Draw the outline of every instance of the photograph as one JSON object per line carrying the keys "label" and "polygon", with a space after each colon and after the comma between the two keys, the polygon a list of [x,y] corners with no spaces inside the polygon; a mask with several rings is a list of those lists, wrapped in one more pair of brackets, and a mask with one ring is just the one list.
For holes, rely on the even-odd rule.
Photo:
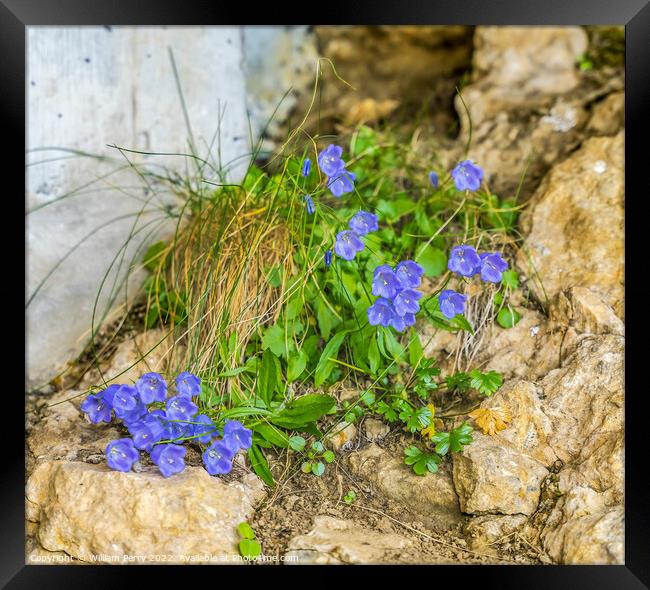
{"label": "photograph", "polygon": [[25,462],[24,565],[448,565],[547,566],[626,565],[625,421],[625,195],[626,25],[97,25],[28,24],[25,28]]}

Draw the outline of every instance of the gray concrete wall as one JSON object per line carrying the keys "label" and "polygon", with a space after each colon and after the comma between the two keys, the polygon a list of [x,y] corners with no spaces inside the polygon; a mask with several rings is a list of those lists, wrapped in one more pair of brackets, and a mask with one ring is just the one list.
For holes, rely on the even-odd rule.
{"label": "gray concrete wall", "polygon": [[[102,278],[127,239],[132,236],[119,268],[115,264],[98,304],[97,317],[126,301],[122,290],[111,302],[111,286],[126,277],[132,257],[140,258],[145,245],[169,234],[175,223],[164,211],[165,205],[178,206],[178,199],[152,185],[153,191],[144,190],[142,180],[131,170],[115,171],[127,163],[117,150],[107,147],[108,143],[135,150],[187,153],[189,136],[167,50],[173,50],[197,152],[211,160],[214,166],[227,165],[230,179],[237,180],[248,162],[249,140],[241,29],[234,27],[133,28],[123,27],[29,27],[27,35],[27,227],[27,335],[28,387],[35,387],[52,378],[70,360],[76,357],[88,340],[95,301]],[[146,157],[129,154],[129,158],[148,167],[165,166],[180,173],[193,169],[191,160],[181,157]],[[107,156],[111,161],[79,156],[60,148]],[[136,272],[129,292],[133,294],[143,276]]]}

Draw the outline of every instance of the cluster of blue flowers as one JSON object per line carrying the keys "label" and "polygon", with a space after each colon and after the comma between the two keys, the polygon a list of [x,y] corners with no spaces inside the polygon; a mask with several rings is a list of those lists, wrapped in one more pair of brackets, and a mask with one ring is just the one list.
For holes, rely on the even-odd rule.
{"label": "cluster of blue flowers", "polygon": [[[498,252],[490,252],[478,253],[473,247],[466,245],[452,247],[448,263],[448,269],[464,277],[470,277],[479,274],[483,281],[497,283],[501,281],[503,272],[508,269],[508,264]],[[442,290],[439,299],[440,310],[444,316],[450,319],[463,312],[467,297],[452,290]]]}
{"label": "cluster of blue flowers", "polygon": [[[376,215],[372,213],[364,211],[359,211],[350,220],[348,224],[350,229],[339,232],[336,237],[334,248],[334,252],[340,257],[349,261],[354,259],[357,253],[364,249],[364,244],[361,238],[371,232],[378,230],[378,219]],[[325,262],[328,267],[327,258]]]}
{"label": "cluster of blue flowers", "polygon": [[[341,158],[343,152],[342,147],[331,144],[318,154],[318,164],[322,172],[328,177],[327,182],[327,186],[335,197],[340,198],[343,194],[354,191],[354,181],[356,177],[354,173],[350,172],[346,169],[346,164]],[[303,164],[303,176],[306,169],[309,174],[309,169],[310,165]]]}
{"label": "cluster of blue flowers", "polygon": [[419,300],[422,296],[421,292],[416,290],[420,285],[425,269],[410,259],[399,263],[394,269],[387,265],[381,265],[376,268],[373,274],[372,291],[378,298],[367,310],[369,325],[381,325],[385,327],[391,326],[401,333],[407,327],[415,325],[415,315],[420,309]]}
{"label": "cluster of blue flowers", "polygon": [[[131,436],[111,441],[106,448],[107,466],[118,471],[128,472],[140,458],[140,451],[147,452],[165,478],[184,470],[186,450],[184,442],[195,441],[207,446],[203,454],[204,467],[211,475],[228,473],[231,469],[234,456],[241,449],[249,449],[252,443],[252,432],[237,421],[226,421],[222,434],[207,415],[198,413],[198,406],[192,400],[201,394],[200,378],[185,371],[176,378],[176,395],[167,398],[168,385],[160,374],[151,372],[144,375],[133,385],[111,385],[102,391],[88,396],[81,404],[82,411],[86,413],[91,423],[111,422],[114,414],[126,427]],[[152,409],[147,406],[155,402],[164,402],[165,408]]]}

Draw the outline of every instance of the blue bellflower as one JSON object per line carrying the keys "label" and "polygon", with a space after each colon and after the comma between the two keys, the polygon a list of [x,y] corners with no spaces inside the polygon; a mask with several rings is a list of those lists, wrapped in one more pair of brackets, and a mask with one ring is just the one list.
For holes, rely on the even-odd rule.
{"label": "blue bellflower", "polygon": [[151,459],[159,468],[162,475],[167,478],[174,474],[182,472],[185,466],[184,460],[186,453],[186,448],[182,446],[171,444],[156,445],[150,455]]}
{"label": "blue bellflower", "polygon": [[205,468],[210,475],[227,474],[232,470],[232,461],[235,453],[226,445],[224,441],[217,441],[210,446],[203,454],[202,457]]}
{"label": "blue bellflower", "polygon": [[378,219],[376,214],[364,211],[359,211],[349,220],[349,228],[362,237],[370,232],[378,231]]}
{"label": "blue bellflower", "polygon": [[483,253],[480,255],[481,265],[480,267],[481,279],[488,282],[499,283],[502,278],[502,274],[508,267],[508,263],[502,258],[500,253],[497,252],[493,253]]}
{"label": "blue bellflower", "polygon": [[224,429],[223,442],[227,447],[235,453],[241,449],[247,449],[251,447],[252,443],[252,430],[246,428],[238,421],[229,420],[225,422]]}
{"label": "blue bellflower", "polygon": [[172,420],[190,421],[192,418],[198,411],[198,406],[192,402],[190,398],[181,395],[177,395],[168,399],[166,403],[166,415],[168,419]]}
{"label": "blue bellflower", "polygon": [[471,191],[475,191],[479,189],[483,178],[483,171],[480,167],[476,165],[470,160],[464,160],[457,164],[451,173],[453,179],[457,190],[462,191],[468,190]]}
{"label": "blue bellflower", "polygon": [[368,321],[370,325],[380,325],[386,327],[390,326],[396,313],[392,302],[388,299],[380,297],[367,309]]}
{"label": "blue bellflower", "polygon": [[395,274],[399,282],[402,287],[416,288],[420,286],[421,278],[424,273],[424,269],[418,264],[410,260],[399,262],[395,270]]}
{"label": "blue bellflower", "polygon": [[319,153],[318,158],[318,164],[322,172],[328,177],[332,177],[344,169],[345,164],[341,158],[343,152],[342,147],[330,144],[327,148]]}
{"label": "blue bellflower", "polygon": [[139,453],[134,444],[133,440],[129,438],[123,438],[109,442],[106,448],[105,453],[108,466],[112,469],[123,472],[130,471],[134,463],[138,461],[140,457]]}
{"label": "blue bellflower", "polygon": [[303,177],[307,177],[310,173],[311,167],[311,161],[309,158],[305,158],[302,168],[301,173]]}
{"label": "blue bellflower", "polygon": [[217,428],[207,415],[203,414],[196,415],[192,421],[196,423],[193,426],[193,435],[199,443],[208,444],[214,436],[218,434]]}
{"label": "blue bellflower", "polygon": [[201,391],[200,379],[196,376],[188,372],[182,372],[177,376],[176,383],[176,388],[179,395],[187,397],[192,397],[200,395]]}
{"label": "blue bellflower", "polygon": [[167,393],[167,384],[161,375],[155,372],[151,372],[143,375],[136,383],[135,386],[141,399],[144,404],[149,404],[155,401],[164,401]]}
{"label": "blue bellflower", "polygon": [[420,308],[419,304],[419,300],[422,296],[422,292],[409,288],[401,290],[394,298],[393,303],[396,312],[398,316],[402,317],[407,313],[414,314],[418,312]]}
{"label": "blue bellflower", "polygon": [[315,205],[313,200],[311,196],[309,195],[305,195],[304,198],[306,210],[309,215],[312,215],[315,211]]}
{"label": "blue bellflower", "polygon": [[441,313],[448,319],[453,319],[458,314],[463,314],[467,297],[452,290],[442,290],[439,296],[439,304]]}
{"label": "blue bellflower", "polygon": [[329,249],[325,252],[324,257],[324,263],[327,268],[329,268],[332,262],[332,251],[333,250]]}
{"label": "blue bellflower", "polygon": [[334,251],[337,255],[345,260],[353,260],[357,253],[364,249],[364,244],[356,233],[350,230],[344,230],[337,234],[334,247]]}
{"label": "blue bellflower", "polygon": [[383,297],[387,299],[393,299],[402,286],[395,273],[389,265],[380,265],[375,270],[373,274],[372,289],[372,295]]}
{"label": "blue bellflower", "polygon": [[403,332],[406,327],[414,326],[415,322],[415,314],[410,313],[406,313],[400,317],[399,315],[395,314],[391,320],[390,324],[395,330],[399,332]]}
{"label": "blue bellflower", "polygon": [[433,171],[428,174],[430,185],[435,189],[437,189],[439,185],[439,179],[438,175],[434,172]]}
{"label": "blue bellflower", "polygon": [[338,172],[337,172],[335,177],[329,179],[328,183],[328,187],[333,195],[338,198],[344,194],[354,191],[354,181],[356,178],[355,174],[344,169]]}
{"label": "blue bellflower", "polygon": [[448,269],[461,275],[462,276],[469,277],[479,272],[481,267],[481,260],[477,252],[472,246],[462,245],[452,248],[449,258],[448,265]]}
{"label": "blue bellflower", "polygon": [[103,422],[110,423],[112,418],[112,409],[111,407],[104,398],[103,392],[87,396],[80,406],[81,410],[86,413],[91,423],[96,424]]}

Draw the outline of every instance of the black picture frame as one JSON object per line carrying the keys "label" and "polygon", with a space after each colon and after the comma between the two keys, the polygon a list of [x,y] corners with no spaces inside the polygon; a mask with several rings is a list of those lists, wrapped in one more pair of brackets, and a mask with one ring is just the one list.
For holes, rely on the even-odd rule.
{"label": "black picture frame", "polygon": [[[643,284],[646,268],[644,216],[641,205],[649,196],[647,170],[648,107],[650,103],[650,0],[548,0],[541,2],[514,0],[483,0],[425,1],[411,0],[407,2],[351,2],[338,6],[328,2],[326,10],[317,4],[312,21],[335,21],[326,24],[432,24],[557,25],[618,24],[626,26],[626,267],[626,394],[626,545],[624,566],[446,566],[435,571],[418,567],[432,585],[443,584],[439,576],[451,576],[458,587],[474,582],[488,588],[620,589],[650,587],[650,495],[644,482],[646,454],[645,446],[647,382],[644,372],[645,305],[650,298],[650,289]],[[17,208],[5,218],[5,265],[14,262],[15,269],[5,269],[2,291],[5,312],[6,338],[18,355],[20,348],[13,343],[22,328],[16,311],[22,303],[19,286],[26,270],[12,250],[12,230],[17,232],[16,243],[25,239],[24,227],[18,221],[24,214],[24,204],[16,195],[24,194],[24,154],[19,151],[25,140],[25,31],[29,25],[199,25],[230,25],[265,16],[263,6],[251,11],[250,6],[189,0],[175,2],[165,0],[93,2],[87,0],[0,0],[0,106],[4,144],[5,204]],[[0,585],[7,588],[83,587],[116,588],[120,577],[142,575],[142,568],[85,566],[60,568],[25,564],[24,533],[24,447],[20,444],[24,403],[19,393],[24,383],[16,364],[5,361],[6,382],[2,397],[5,409],[0,446],[0,464],[3,475],[0,487],[1,532],[0,537]],[[275,2],[267,12],[290,19],[309,20],[306,5],[280,10]],[[387,582],[394,573],[403,580],[404,572],[394,568],[380,567],[362,571],[381,574]],[[268,569],[237,568],[238,584],[248,583],[244,578],[253,573],[268,575]],[[184,568],[176,582],[188,587],[197,570]],[[272,571],[277,575],[297,572],[313,579],[313,571],[299,567]],[[172,566],[161,572],[172,581],[178,569]],[[160,566],[149,566],[144,572],[149,577]],[[333,575],[338,568],[329,568],[323,578]],[[16,329],[8,328],[12,319],[17,321]],[[9,425],[19,428],[17,434],[10,432]]]}

